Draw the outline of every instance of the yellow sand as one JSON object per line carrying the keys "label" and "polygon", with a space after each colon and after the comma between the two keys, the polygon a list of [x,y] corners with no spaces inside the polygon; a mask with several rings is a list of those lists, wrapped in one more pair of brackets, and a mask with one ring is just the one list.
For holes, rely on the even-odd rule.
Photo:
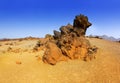
{"label": "yellow sand", "polygon": [[[113,42],[100,39],[96,39],[93,38],[89,39],[92,44],[97,46],[99,49],[96,55],[96,59],[93,60],[88,62],[83,61],[79,60],[70,60],[66,62],[63,61],[58,63],[54,66],[49,65],[42,62],[41,58],[44,52],[43,50],[42,50],[38,52],[32,52],[32,49],[35,45],[37,41],[38,40],[30,40],[16,41],[18,40],[13,41],[1,42],[0,43],[2,46],[0,46],[0,83],[120,83],[120,43]],[[14,50],[18,49],[14,52],[7,51],[8,49],[8,47],[10,47]],[[13,43],[13,45],[6,45],[6,43]],[[20,62],[21,64],[18,63]]]}

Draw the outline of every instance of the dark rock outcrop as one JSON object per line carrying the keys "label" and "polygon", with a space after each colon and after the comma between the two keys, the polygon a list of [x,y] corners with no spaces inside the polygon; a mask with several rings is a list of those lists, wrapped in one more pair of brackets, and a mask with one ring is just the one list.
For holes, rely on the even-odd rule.
{"label": "dark rock outcrop", "polygon": [[76,27],[74,29],[77,35],[80,36],[84,36],[88,27],[92,25],[89,21],[88,23],[88,19],[87,16],[81,15],[80,16],[76,16],[76,18],[74,20],[73,27]]}
{"label": "dark rock outcrop", "polygon": [[54,33],[53,37],[50,37],[50,38],[46,45],[46,49],[44,54],[43,57],[43,61],[46,63],[48,63],[53,65],[57,63],[59,61],[63,60],[67,60],[67,58],[72,59],[81,59],[87,61],[87,60],[91,60],[93,58],[92,55],[96,52],[97,48],[94,47],[94,50],[91,46],[89,42],[85,37],[85,34],[88,27],[92,25],[91,24],[88,20],[87,16],[81,15],[79,15],[75,17],[74,21],[73,26],[69,24],[66,26],[64,26],[60,27],[60,32],[55,30],[54,29]]}

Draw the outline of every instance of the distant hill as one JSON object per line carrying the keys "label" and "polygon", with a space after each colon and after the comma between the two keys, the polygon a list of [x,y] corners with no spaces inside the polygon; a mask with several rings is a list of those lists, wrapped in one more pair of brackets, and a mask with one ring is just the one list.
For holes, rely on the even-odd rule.
{"label": "distant hill", "polygon": [[100,38],[107,40],[114,41],[120,41],[120,38],[115,38],[111,36],[104,35],[100,36],[94,35],[89,35],[89,37],[93,37]]}

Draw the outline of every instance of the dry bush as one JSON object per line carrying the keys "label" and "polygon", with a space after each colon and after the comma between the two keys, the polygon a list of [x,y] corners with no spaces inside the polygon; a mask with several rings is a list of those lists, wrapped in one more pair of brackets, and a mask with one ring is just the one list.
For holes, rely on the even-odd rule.
{"label": "dry bush", "polygon": [[9,45],[13,45],[13,43],[9,43]]}
{"label": "dry bush", "polygon": [[37,42],[36,46],[39,47],[41,46],[41,41],[40,40],[38,41]]}
{"label": "dry bush", "polygon": [[28,50],[29,49],[24,49],[23,52],[27,52]]}
{"label": "dry bush", "polygon": [[47,35],[46,33],[45,38],[51,40],[55,38],[52,36],[53,35],[48,34]]}
{"label": "dry bush", "polygon": [[13,45],[13,43],[5,43],[5,45]]}
{"label": "dry bush", "polygon": [[17,53],[19,53],[20,52],[20,48],[18,48],[13,50],[12,51],[12,52]]}
{"label": "dry bush", "polygon": [[96,36],[90,35],[86,37],[92,38],[103,39],[99,36]]}
{"label": "dry bush", "polygon": [[7,50],[9,52],[19,53],[21,50],[20,48],[14,49],[12,47],[8,47]]}
{"label": "dry bush", "polygon": [[3,54],[7,52],[6,51],[2,51]]}
{"label": "dry bush", "polygon": [[8,47],[7,50],[8,52],[12,51],[12,47]]}
{"label": "dry bush", "polygon": [[120,43],[120,39],[118,42]]}
{"label": "dry bush", "polygon": [[5,43],[5,45],[9,45],[9,43]]}
{"label": "dry bush", "polygon": [[38,49],[41,45],[41,41],[40,40],[38,41],[37,42],[34,48],[33,47],[33,51],[38,51]]}
{"label": "dry bush", "polygon": [[94,36],[94,38],[101,39],[103,39],[99,36]]}
{"label": "dry bush", "polygon": [[41,57],[39,56],[35,56],[37,57],[37,61],[40,61],[41,59]]}
{"label": "dry bush", "polygon": [[23,41],[23,39],[18,39],[19,42]]}

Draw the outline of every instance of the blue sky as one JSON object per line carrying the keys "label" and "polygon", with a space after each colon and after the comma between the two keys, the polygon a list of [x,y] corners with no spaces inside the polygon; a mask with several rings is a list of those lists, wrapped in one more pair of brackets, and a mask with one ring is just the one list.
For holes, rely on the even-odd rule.
{"label": "blue sky", "polygon": [[53,33],[53,30],[58,30],[60,26],[65,25],[66,25],[69,23],[73,24],[73,20],[75,16],[76,15],[83,14],[87,16],[88,16],[89,20],[92,24],[92,25],[87,31],[87,35],[93,34],[94,35],[104,35],[113,36],[117,38],[120,38],[120,0],[0,0],[0,38],[16,38],[32,36],[37,37],[44,37],[44,35],[48,33],[51,34]]}

